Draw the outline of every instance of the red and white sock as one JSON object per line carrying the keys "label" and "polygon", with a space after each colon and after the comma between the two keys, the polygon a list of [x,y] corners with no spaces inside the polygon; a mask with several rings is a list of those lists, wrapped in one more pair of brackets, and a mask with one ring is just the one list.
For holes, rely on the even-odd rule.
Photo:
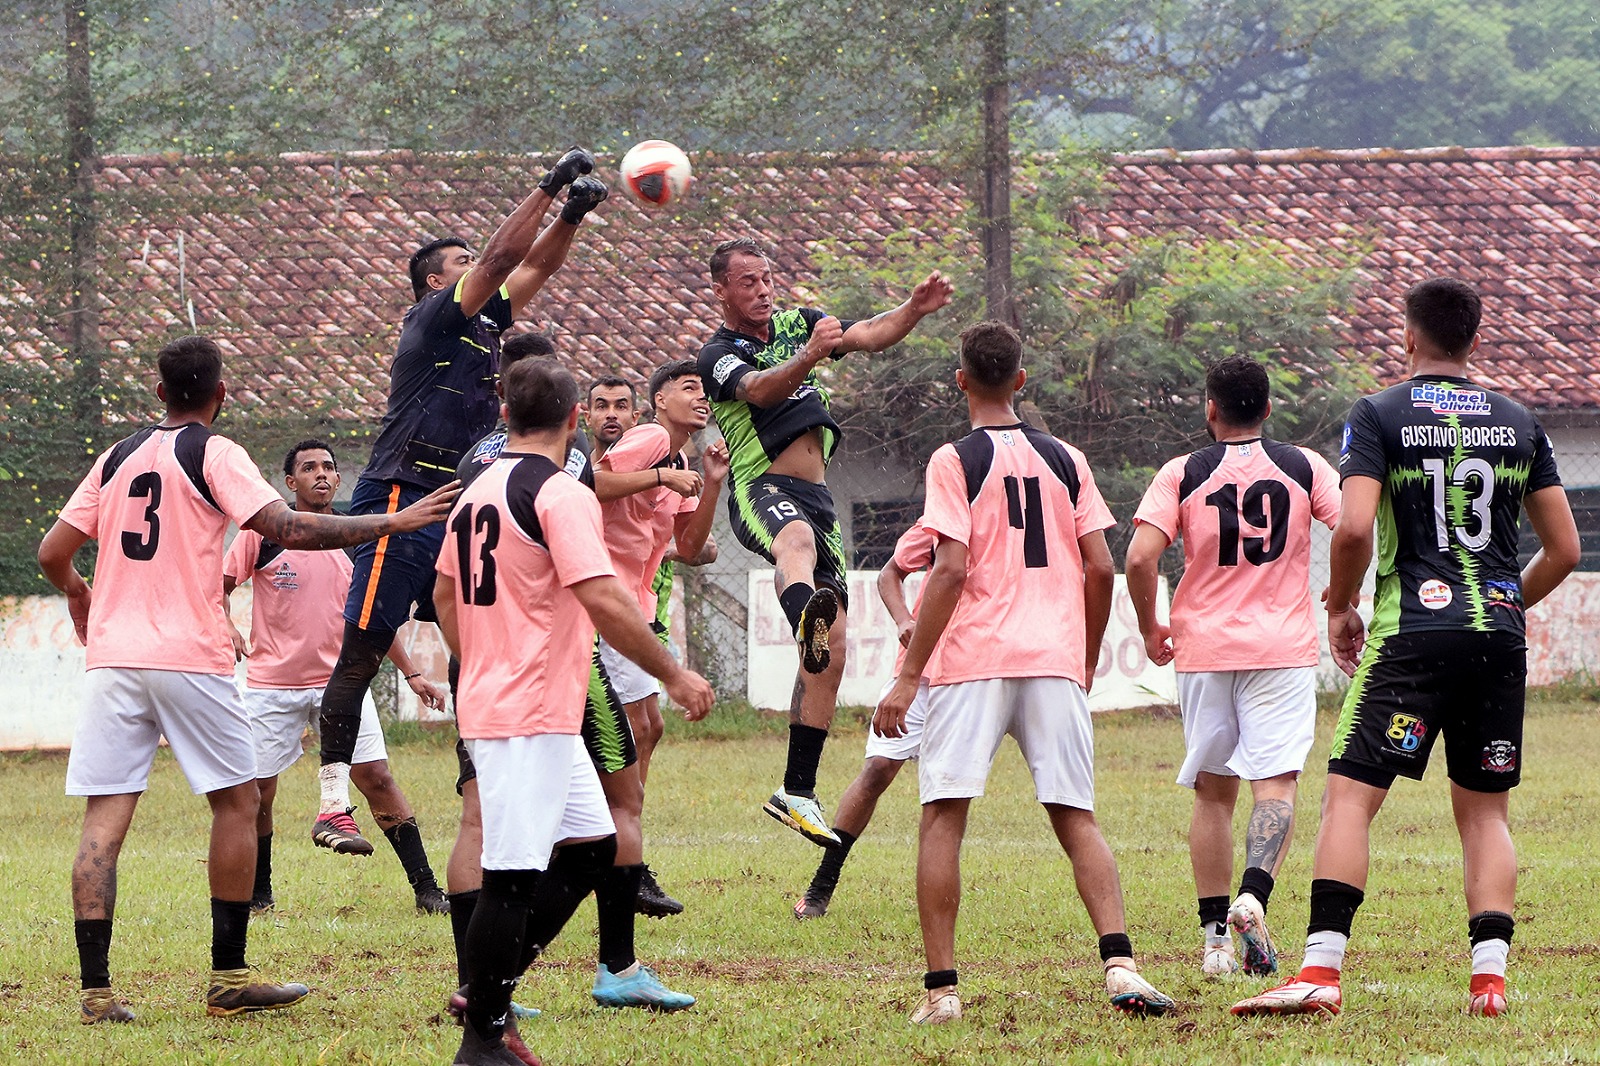
{"label": "red and white sock", "polygon": [[1314,983],[1338,985],[1342,964],[1348,941],[1348,935],[1324,930],[1308,934],[1300,975],[1300,979]]}

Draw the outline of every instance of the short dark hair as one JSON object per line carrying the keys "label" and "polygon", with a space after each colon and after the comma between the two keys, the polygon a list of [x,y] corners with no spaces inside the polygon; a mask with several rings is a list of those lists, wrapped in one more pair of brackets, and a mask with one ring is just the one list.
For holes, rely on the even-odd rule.
{"label": "short dark hair", "polygon": [[190,412],[203,409],[213,400],[222,378],[222,355],[217,343],[206,337],[191,335],[170,341],[159,350],[157,359],[161,381],[165,388],[167,405],[175,411]]}
{"label": "short dark hair", "polygon": [[734,255],[743,254],[770,259],[768,252],[753,236],[743,236],[724,241],[715,247],[709,261],[710,278],[714,282],[723,282],[726,278],[729,264]]}
{"label": "short dark hair", "polygon": [[337,471],[337,458],[330,444],[322,440],[313,438],[300,441],[292,446],[287,453],[284,460],[283,469],[285,476],[293,476],[296,462],[299,455],[303,452],[317,450],[326,450],[332,458]]}
{"label": "short dark hair", "polygon": [[1256,426],[1266,418],[1270,399],[1270,383],[1265,367],[1257,360],[1244,356],[1232,356],[1220,360],[1210,366],[1206,375],[1206,397],[1217,403],[1220,417],[1229,426],[1243,428]]}
{"label": "short dark hair", "polygon": [[553,340],[544,333],[519,333],[503,341],[501,346],[500,365],[502,372],[511,365],[522,359],[530,357],[546,357],[554,355],[556,350]]}
{"label": "short dark hair", "polygon": [[592,400],[592,393],[596,388],[605,387],[623,387],[628,389],[631,403],[637,403],[637,396],[635,387],[632,383],[617,375],[611,374],[599,377],[590,382],[585,391],[584,396],[586,400]]}
{"label": "short dark hair", "polygon": [[981,389],[998,389],[1009,386],[1021,368],[1022,345],[1020,335],[1010,326],[999,321],[987,320],[970,326],[960,334],[960,357],[963,368]]}
{"label": "short dark hair", "polygon": [[650,376],[647,387],[647,400],[654,409],[656,395],[670,383],[682,378],[691,376],[699,378],[698,361],[691,359],[679,359],[669,361],[656,368]]}
{"label": "short dark hair", "polygon": [[430,291],[426,281],[429,275],[438,273],[442,264],[445,249],[456,247],[470,250],[470,246],[464,239],[457,237],[446,237],[433,240],[424,244],[413,253],[409,261],[409,274],[415,300],[420,300]]}
{"label": "short dark hair", "polygon": [[578,386],[571,374],[559,363],[549,358],[533,357],[520,360],[512,365],[502,378],[509,429],[514,433],[525,433],[556,428],[564,422],[578,402]]}
{"label": "short dark hair", "polygon": [[1405,293],[1405,313],[1407,321],[1441,348],[1449,357],[1464,357],[1481,322],[1481,298],[1473,287],[1458,279],[1443,277],[1428,279],[1413,286]]}

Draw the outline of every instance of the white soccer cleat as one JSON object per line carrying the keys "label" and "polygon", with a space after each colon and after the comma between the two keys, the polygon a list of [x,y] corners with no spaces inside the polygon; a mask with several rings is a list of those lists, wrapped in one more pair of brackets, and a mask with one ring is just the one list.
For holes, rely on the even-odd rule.
{"label": "white soccer cleat", "polygon": [[1242,969],[1246,974],[1265,975],[1277,972],[1277,954],[1271,940],[1264,916],[1264,909],[1253,894],[1243,893],[1235,901],[1228,911],[1228,924],[1239,937],[1242,948],[1243,960]]}
{"label": "white soccer cleat", "polygon": [[829,826],[819,800],[814,797],[792,794],[781,788],[762,806],[764,811],[808,840],[823,847],[838,847],[841,842]]}
{"label": "white soccer cleat", "polygon": [[1297,977],[1277,987],[1236,1003],[1229,1010],[1236,1016],[1310,1014],[1337,1015],[1341,1009],[1341,993],[1339,984],[1325,984],[1302,980]]}
{"label": "white soccer cleat", "polygon": [[911,1016],[911,1023],[918,1025],[929,1025],[942,1024],[960,1020],[962,1016],[961,1005],[956,987],[952,985],[929,990],[928,989]]}
{"label": "white soccer cleat", "polygon": [[1226,977],[1235,975],[1240,969],[1232,940],[1224,939],[1216,943],[1209,943],[1205,946],[1201,973],[1206,977]]}
{"label": "white soccer cleat", "polygon": [[1176,1008],[1176,1003],[1172,998],[1159,991],[1135,971],[1127,966],[1117,965],[1106,968],[1105,975],[1106,988],[1113,1006],[1127,1013],[1152,1016],[1160,1016]]}

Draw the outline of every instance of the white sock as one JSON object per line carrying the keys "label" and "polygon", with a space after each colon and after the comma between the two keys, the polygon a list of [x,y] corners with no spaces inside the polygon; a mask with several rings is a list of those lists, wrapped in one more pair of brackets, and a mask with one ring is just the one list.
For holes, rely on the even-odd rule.
{"label": "white sock", "polygon": [[1330,931],[1319,931],[1308,935],[1302,962],[1303,967],[1320,967],[1341,971],[1348,940],[1346,935]]}
{"label": "white sock", "polygon": [[616,971],[612,976],[624,978],[635,976],[639,969],[639,964],[637,960],[633,964],[623,969]]}
{"label": "white sock", "polygon": [[1493,939],[1478,942],[1472,946],[1472,973],[1498,976],[1503,978],[1506,972],[1509,943],[1501,939]]}
{"label": "white sock", "polygon": [[320,769],[318,774],[321,795],[319,813],[324,814],[344,812],[351,806],[349,795],[349,780],[351,768],[347,763],[324,764]]}

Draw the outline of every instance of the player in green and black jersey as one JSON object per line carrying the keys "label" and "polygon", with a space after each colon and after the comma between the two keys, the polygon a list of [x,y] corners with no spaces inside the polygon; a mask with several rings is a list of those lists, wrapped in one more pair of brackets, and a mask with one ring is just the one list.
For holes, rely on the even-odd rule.
{"label": "player in green and black jersey", "polygon": [[[1508,791],[1519,781],[1525,678],[1525,609],[1547,596],[1578,563],[1579,539],[1548,439],[1527,408],[1466,378],[1467,360],[1477,348],[1481,303],[1474,289],[1454,279],[1433,279],[1406,293],[1406,349],[1413,377],[1353,406],[1341,448],[1342,510],[1330,554],[1329,638],[1336,663],[1354,678],[1335,735],[1315,855],[1307,946],[1298,978],[1233,1007],[1236,1014],[1338,1012],[1343,952],[1368,879],[1368,830],[1397,775],[1420,780],[1436,737],[1443,732],[1455,819],[1462,841],[1472,957],[1469,1010],[1491,1016],[1505,1010],[1505,963],[1512,935],[1516,864],[1508,823]],[[1378,589],[1369,633],[1354,609],[1377,525]],[[1524,508],[1542,547],[1520,573],[1517,558],[1518,518]]]}
{"label": "player in green and black jersey", "polygon": [[853,351],[881,351],[901,341],[926,316],[949,304],[953,289],[938,272],[928,275],[901,306],[863,321],[843,321],[814,309],[775,309],[771,264],[761,245],[747,237],[719,244],[709,260],[712,288],[724,316],[721,327],[699,352],[698,369],[731,458],[729,505],[731,523],[739,543],[775,565],[778,598],[801,650],[784,783],[763,809],[817,844],[838,845],[815,797],[815,778],[844,667],[843,642],[847,602],[842,537],[824,474],[842,436],[815,368],[825,359]]}

